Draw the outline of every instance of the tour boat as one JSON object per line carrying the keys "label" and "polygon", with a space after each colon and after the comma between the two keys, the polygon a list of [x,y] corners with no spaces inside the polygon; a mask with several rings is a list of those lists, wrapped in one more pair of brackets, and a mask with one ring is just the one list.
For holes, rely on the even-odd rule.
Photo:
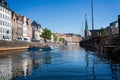
{"label": "tour boat", "polygon": [[47,46],[45,46],[40,49],[43,51],[51,51],[51,47]]}
{"label": "tour boat", "polygon": [[30,47],[29,46],[28,51],[39,51],[41,49],[38,47]]}

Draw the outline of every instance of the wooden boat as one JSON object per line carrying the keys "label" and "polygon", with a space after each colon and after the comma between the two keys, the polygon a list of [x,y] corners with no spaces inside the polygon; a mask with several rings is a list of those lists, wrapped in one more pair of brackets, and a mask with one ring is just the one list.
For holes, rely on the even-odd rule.
{"label": "wooden boat", "polygon": [[51,51],[51,47],[47,46],[44,47],[40,49],[43,51]]}
{"label": "wooden boat", "polygon": [[41,49],[38,47],[30,47],[29,46],[28,51],[39,51]]}
{"label": "wooden boat", "polygon": [[43,47],[39,48],[41,47],[30,47],[29,46],[28,51],[50,51],[56,49],[58,47],[49,46],[45,46]]}

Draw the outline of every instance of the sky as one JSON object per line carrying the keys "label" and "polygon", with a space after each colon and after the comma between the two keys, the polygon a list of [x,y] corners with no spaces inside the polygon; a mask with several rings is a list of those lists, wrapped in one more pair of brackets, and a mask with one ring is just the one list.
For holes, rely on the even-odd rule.
{"label": "sky", "polygon": [[[17,13],[27,17],[31,19],[31,23],[34,20],[41,24],[43,28],[47,28],[51,30],[52,32],[57,33],[74,33],[79,34],[83,36],[84,35],[85,23],[85,15],[87,15],[88,27],[90,31],[92,29],[91,25],[92,21],[91,16],[91,0],[7,0],[11,9]],[[107,27],[109,24],[110,23],[116,20],[117,20],[118,16],[120,13],[120,8],[119,3],[120,5],[120,0],[93,0],[94,12],[94,27],[95,29],[99,29],[102,27]]]}

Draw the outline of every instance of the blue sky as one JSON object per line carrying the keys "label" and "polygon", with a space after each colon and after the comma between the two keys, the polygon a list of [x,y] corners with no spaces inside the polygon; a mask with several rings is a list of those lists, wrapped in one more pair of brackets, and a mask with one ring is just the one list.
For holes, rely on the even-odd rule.
{"label": "blue sky", "polygon": [[[31,19],[32,20],[30,21],[35,20],[41,24],[43,28],[47,28],[51,30],[52,32],[63,33],[74,33],[84,35],[84,30],[85,14],[87,15],[88,25],[89,29],[93,28],[91,26],[91,0],[7,0],[11,9],[17,13],[25,16]],[[119,3],[120,5],[120,0],[94,0],[94,19],[95,29],[99,29],[100,27],[104,27],[108,26],[110,22],[117,20],[117,17],[120,13],[120,8]]]}

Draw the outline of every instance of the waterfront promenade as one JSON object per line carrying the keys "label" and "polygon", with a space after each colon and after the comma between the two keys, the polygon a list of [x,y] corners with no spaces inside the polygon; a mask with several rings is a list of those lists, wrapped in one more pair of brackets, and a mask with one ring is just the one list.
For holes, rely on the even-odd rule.
{"label": "waterfront promenade", "polygon": [[28,49],[30,47],[39,47],[40,48],[46,46],[44,45],[53,46],[51,45],[60,46],[64,44],[60,43],[59,44],[57,43],[46,43],[34,42],[30,42],[16,41],[2,41],[4,40],[0,41],[0,51],[4,51],[13,50],[17,50]]}
{"label": "waterfront promenade", "polygon": [[1,40],[0,43],[0,51],[13,50],[21,49],[25,49],[29,47],[30,43],[26,42],[22,42],[14,41],[5,41]]}

